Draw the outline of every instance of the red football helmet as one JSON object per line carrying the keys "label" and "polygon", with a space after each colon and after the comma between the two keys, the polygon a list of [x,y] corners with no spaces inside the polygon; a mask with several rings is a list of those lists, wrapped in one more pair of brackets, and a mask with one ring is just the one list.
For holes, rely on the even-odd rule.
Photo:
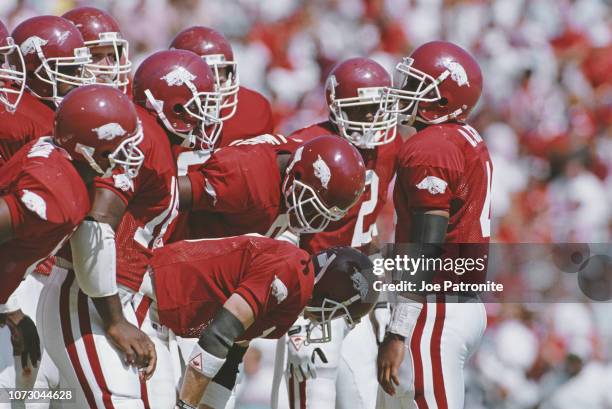
{"label": "red football helmet", "polygon": [[295,233],[316,233],[324,230],[330,222],[340,220],[357,201],[365,189],[365,165],[359,152],[348,142],[336,136],[329,135],[318,137],[298,147],[291,157],[286,171],[282,189],[286,205],[290,228]]}
{"label": "red football helmet", "polygon": [[388,111],[401,113],[403,120],[410,124],[416,121],[428,124],[437,124],[456,119],[461,121],[465,120],[480,98],[483,82],[481,70],[477,62],[467,51],[452,43],[441,41],[434,41],[425,44],[414,50],[410,57],[406,57],[396,67],[396,85],[385,89],[385,96],[394,99],[399,97],[400,103],[397,110]]}
{"label": "red football helmet", "polygon": [[329,342],[332,336],[331,327],[331,320],[339,318],[344,318],[351,329],[356,323],[372,309],[378,299],[378,294],[371,290],[368,278],[372,276],[373,264],[369,258],[358,250],[347,246],[328,249],[311,256],[315,270],[315,282],[312,297],[305,309],[305,316],[311,320],[312,324],[307,333],[307,341],[311,343],[322,342]]}
{"label": "red football helmet", "polygon": [[[0,20],[0,55],[3,59],[0,59],[0,101],[10,112],[14,112],[17,107],[25,89],[26,79],[25,63],[20,49],[9,35],[5,25]],[[13,64],[9,64],[9,59],[14,53]]]}
{"label": "red football helmet", "polygon": [[192,52],[184,50],[168,50],[155,53],[142,62],[135,74],[133,85],[134,102],[154,112],[169,131],[185,140],[184,146],[196,147],[195,142],[198,141],[201,149],[213,149],[220,135],[222,123],[219,118],[220,104],[220,95],[214,90],[215,83],[212,71],[206,63],[198,56]]}
{"label": "red football helmet", "polygon": [[[105,12],[93,7],[78,7],[61,16],[75,23],[92,55],[93,62],[86,65],[87,69],[95,75],[98,83],[114,86],[126,93],[129,82],[129,76],[132,64],[129,58],[129,44],[122,36],[118,24],[112,16]],[[112,49],[113,57],[110,57],[108,52],[102,48]]]}
{"label": "red football helmet", "polygon": [[123,167],[127,176],[131,179],[135,178],[144,160],[144,153],[137,147],[144,137],[142,128],[135,107],[128,97],[119,90],[103,85],[87,85],[72,91],[65,97],[55,113],[54,140],[57,145],[65,149],[76,162],[86,163],[98,173],[106,177],[110,176],[113,169],[118,165]]}
{"label": "red football helmet", "polygon": [[[85,69],[85,65],[91,63],[91,56],[88,49],[84,44],[83,38],[75,26],[69,21],[61,17],[51,16],[41,16],[31,18],[23,22],[13,30],[12,37],[21,50],[26,67],[28,89],[38,98],[53,101],[57,106],[61,102],[62,96],[68,92],[68,88],[94,83],[96,78],[92,73]],[[18,56],[14,55],[10,57],[11,64],[15,65]]]}
{"label": "red football helmet", "polygon": [[182,49],[191,51],[197,54],[203,58],[211,68],[215,77],[217,89],[222,98],[221,109],[221,120],[224,121],[232,117],[235,113],[238,101],[239,80],[237,68],[232,49],[230,44],[224,36],[216,30],[202,26],[193,26],[182,31],[175,37],[170,46],[171,49]]}
{"label": "red football helmet", "polygon": [[[341,135],[360,148],[373,148],[379,145],[390,143],[395,137],[395,127],[397,123],[397,114],[389,110],[381,109],[382,96],[383,88],[391,86],[391,78],[385,69],[375,61],[367,58],[351,58],[340,63],[332,70],[326,81],[326,97],[330,112],[330,119],[338,128]],[[386,100],[388,104],[393,104],[393,98],[389,96]]]}

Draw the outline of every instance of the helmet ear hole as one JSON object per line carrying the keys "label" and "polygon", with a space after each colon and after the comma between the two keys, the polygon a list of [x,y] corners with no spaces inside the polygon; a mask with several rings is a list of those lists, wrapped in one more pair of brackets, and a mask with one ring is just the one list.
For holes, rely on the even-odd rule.
{"label": "helmet ear hole", "polygon": [[300,180],[301,178],[301,173],[299,172],[295,172],[294,175],[294,179],[296,180]]}
{"label": "helmet ear hole", "polygon": [[174,113],[178,114],[182,114],[184,112],[184,108],[180,103],[179,105],[178,103],[174,105],[173,108],[172,107]]}
{"label": "helmet ear hole", "polygon": [[110,151],[105,151],[101,152],[101,157],[105,159],[106,159],[110,156],[112,152]]}
{"label": "helmet ear hole", "polygon": [[443,107],[448,105],[448,99],[446,97],[442,97],[438,102],[439,105]]}

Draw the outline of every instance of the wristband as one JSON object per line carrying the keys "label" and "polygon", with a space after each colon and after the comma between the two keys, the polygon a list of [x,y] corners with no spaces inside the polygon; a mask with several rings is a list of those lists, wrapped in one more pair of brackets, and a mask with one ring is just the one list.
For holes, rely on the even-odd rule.
{"label": "wristband", "polygon": [[181,399],[180,398],[178,402],[176,405],[176,409],[197,409],[196,407],[189,404],[185,402]]}
{"label": "wristband", "polygon": [[214,378],[217,373],[225,363],[226,359],[217,357],[209,353],[200,346],[197,342],[189,358],[188,366],[192,368],[199,373],[210,379]]}
{"label": "wristband", "polygon": [[423,308],[423,304],[419,302],[414,301],[401,297],[399,297],[401,301],[394,305],[389,326],[387,332],[393,333],[404,337],[409,338]]}

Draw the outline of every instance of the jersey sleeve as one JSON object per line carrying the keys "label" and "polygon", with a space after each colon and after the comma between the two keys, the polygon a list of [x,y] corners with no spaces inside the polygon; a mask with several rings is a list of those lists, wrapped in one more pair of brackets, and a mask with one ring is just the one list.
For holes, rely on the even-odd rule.
{"label": "jersey sleeve", "polygon": [[105,189],[110,190],[116,194],[127,206],[136,194],[139,183],[144,176],[145,170],[141,169],[137,177],[133,181],[126,175],[122,169],[115,169],[110,177],[99,177],[95,178],[94,183],[95,188]]}
{"label": "jersey sleeve", "polygon": [[[307,253],[288,243],[280,243],[276,251],[268,252],[259,255],[254,261],[247,275],[238,288],[236,292],[245,298],[254,311],[256,317],[264,314],[268,314],[277,309],[283,309],[292,304],[301,304],[305,297],[301,275],[307,278],[311,273],[311,264]],[[289,253],[286,249],[290,249]]]}
{"label": "jersey sleeve", "polygon": [[455,145],[449,142],[439,142],[435,144],[426,142],[422,143],[407,144],[405,152],[409,152],[408,158],[398,171],[396,183],[408,198],[412,209],[440,210],[449,210],[453,192],[456,188],[463,170],[463,161],[460,149]]}
{"label": "jersey sleeve", "polygon": [[242,211],[245,207],[245,192],[248,192],[247,178],[243,174],[239,161],[235,156],[234,148],[223,148],[218,151],[204,164],[197,170],[187,175],[191,183],[192,195],[192,210],[229,213]]}
{"label": "jersey sleeve", "polygon": [[[236,292],[242,296],[252,308],[255,314],[255,323],[243,334],[243,339],[250,339],[258,337],[271,338],[280,338],[293,324],[311,296],[314,276],[310,259],[307,253],[288,243],[282,243],[280,252],[274,252],[265,256],[269,261],[266,266],[256,272],[250,272],[254,275],[243,282]],[[290,252],[284,251],[290,248]],[[259,280],[257,275],[261,275]]]}
{"label": "jersey sleeve", "polygon": [[21,187],[16,191],[3,196],[3,198],[7,204],[10,212],[13,231],[16,238],[29,238],[42,236],[46,230],[59,226],[67,222],[66,218],[57,203],[54,196],[50,194],[43,189],[34,187],[28,179],[32,179],[27,176],[20,178],[20,183]]}

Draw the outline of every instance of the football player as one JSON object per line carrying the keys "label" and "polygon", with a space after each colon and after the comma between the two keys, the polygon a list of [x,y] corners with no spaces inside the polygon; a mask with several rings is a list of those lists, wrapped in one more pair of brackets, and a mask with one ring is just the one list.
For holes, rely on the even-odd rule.
{"label": "football player", "polygon": [[[313,254],[330,247],[346,245],[361,249],[368,255],[378,252],[376,220],[386,200],[389,187],[395,173],[400,141],[396,136],[397,114],[391,109],[395,103],[390,95],[383,101],[390,105],[389,112],[382,110],[384,88],[391,85],[390,74],[380,65],[369,58],[352,58],[341,62],[330,72],[326,82],[326,98],[329,109],[329,120],[294,132],[288,137],[289,141],[303,142],[323,132],[348,140],[357,147],[366,167],[366,188],[359,201],[342,220],[330,224],[324,232],[300,235],[300,247]],[[337,401],[340,408],[374,408],[376,387],[375,374],[376,340],[369,320],[364,320],[349,333],[350,328],[342,319],[334,322],[334,337],[328,342],[315,347],[322,349],[327,361],[323,362],[313,353],[315,346],[296,348],[291,338],[301,338],[308,323],[299,323],[287,340],[288,356],[287,363],[295,368],[305,361],[317,362],[308,373],[290,373],[289,394],[295,397],[291,407],[334,408]],[[318,372],[317,379],[307,379]]]}
{"label": "football player", "polygon": [[[393,203],[397,214],[396,243],[417,243],[416,250],[395,249],[398,256],[410,252],[409,256],[443,257],[455,252],[460,257],[486,257],[490,235],[490,218],[492,163],[485,143],[476,130],[465,122],[481,95],[483,79],[479,65],[469,53],[451,42],[434,41],[418,47],[396,67],[400,81],[395,88],[388,88],[385,93],[401,100],[398,111],[408,124],[414,124],[418,132],[402,146]],[[483,306],[475,296],[439,296],[432,300],[407,294],[405,300],[395,306],[387,335],[378,352],[378,379],[384,391],[380,391],[377,408],[398,409],[433,407],[455,409],[464,408],[464,386],[463,365],[478,345],[486,326],[486,314]]]}
{"label": "football player", "polygon": [[[8,112],[15,112],[15,111],[24,92],[26,75],[25,68],[25,63],[19,47],[10,36],[5,25],[0,21],[0,102]],[[14,54],[13,65],[9,62],[9,56]]]}
{"label": "football player", "polygon": [[252,232],[272,237],[278,237],[288,230],[294,234],[322,231],[331,223],[344,217],[360,197],[365,185],[365,166],[358,152],[348,143],[328,135],[312,139],[296,148],[263,143],[251,144],[252,140],[216,151],[207,162],[197,170],[179,179],[181,209],[186,208],[192,210],[191,238],[224,237]]}
{"label": "football player", "polygon": [[4,63],[9,67],[0,71],[5,75],[0,79],[4,84],[3,99],[4,107],[0,107],[0,120],[3,125],[0,129],[0,166],[25,144],[42,136],[52,135],[53,112],[63,95],[76,86],[93,83],[94,77],[84,68],[86,63],[91,62],[91,57],[78,30],[71,22],[60,17],[50,16],[40,16],[26,20],[16,27],[10,38],[4,27],[0,23],[0,44],[5,44]]}
{"label": "football player", "polygon": [[[208,124],[209,110],[204,99],[214,88],[211,70],[198,56],[186,50],[159,51],[147,58],[135,73],[133,91],[138,117],[143,127],[143,139],[139,146],[146,158],[138,172],[115,172],[111,175],[96,180],[92,214],[101,227],[92,226],[82,234],[82,241],[72,240],[73,259],[75,251],[92,239],[93,229],[101,229],[99,242],[108,252],[106,257],[84,257],[80,262],[81,268],[99,275],[115,264],[118,287],[109,282],[105,292],[118,293],[121,297],[123,312],[130,322],[140,327],[144,324],[135,313],[141,308],[138,292],[154,249],[163,246],[171,234],[178,211],[178,194],[175,165],[169,142],[194,144],[200,141]],[[80,382],[82,392],[79,396],[79,407],[102,407],[111,401],[117,406],[151,405],[151,407],[167,407],[174,402],[172,373],[167,368],[172,366],[165,354],[159,363],[161,367],[150,380],[150,389],[134,370],[122,365],[123,357],[107,339],[96,340],[95,347],[76,351],[77,360],[63,359],[63,365],[73,371],[72,382]],[[88,293],[82,294],[69,273],[60,276],[57,286],[50,290],[52,300],[64,299],[67,292],[84,301],[80,308],[70,308],[69,315],[71,320],[89,322],[94,334],[103,331],[103,322],[87,300]],[[48,316],[46,322],[57,321],[57,317]],[[80,375],[77,368],[87,362]],[[110,127],[106,131],[110,134],[118,130]],[[97,208],[95,200],[99,200],[103,208]],[[153,363],[149,361],[148,374]]]}
{"label": "football player", "polygon": [[[10,67],[6,79],[11,83],[5,83],[12,91],[4,94],[10,103],[8,109],[0,106],[0,167],[14,155],[18,150],[29,142],[52,134],[54,109],[64,95],[76,86],[92,83],[94,78],[85,71],[84,66],[90,59],[89,53],[78,30],[68,20],[53,16],[41,16],[26,20],[15,28],[10,38],[6,34],[2,34],[4,42],[8,45],[5,62]],[[20,287],[20,305],[28,315],[34,316],[41,288],[47,277],[39,271],[28,275]],[[26,372],[17,370],[18,383],[20,376]],[[15,91],[22,95],[19,101],[15,97]],[[0,348],[10,348],[10,345],[3,343]]]}
{"label": "football player", "polygon": [[[60,138],[43,137],[24,146],[0,171],[0,227],[1,232],[0,262],[3,285],[0,291],[0,303],[7,303],[9,297],[24,277],[34,271],[38,264],[48,256],[55,254],[72,235],[91,209],[86,185],[91,183],[98,172],[109,172],[117,166],[126,164],[131,158],[127,153],[132,152],[137,142],[135,112],[132,106],[134,117],[131,129],[116,112],[99,114],[90,122],[83,120],[72,120],[71,131]],[[131,108],[131,102],[116,90],[109,95],[104,95],[98,86],[83,90],[86,99],[96,102],[93,95],[122,109]],[[101,138],[96,131],[97,125],[104,125],[110,121],[121,123],[127,130],[110,138]]]}
{"label": "football player", "polygon": [[[140,400],[141,380],[136,367],[144,367],[142,378],[151,376],[156,364],[155,345],[139,330],[126,280],[137,280],[138,268],[143,263],[145,269],[154,244],[163,245],[164,223],[168,226],[174,205],[176,178],[167,137],[164,132],[141,120],[148,112],[139,112],[129,98],[119,91],[103,85],[95,85],[74,90],[65,98],[56,115],[54,137],[59,143],[83,156],[98,175],[90,188],[92,204],[88,214],[71,239],[70,252],[56,256],[53,274],[41,294],[41,302],[50,308],[39,308],[39,321],[44,323],[42,330],[47,351],[59,369],[62,381],[75,388],[76,407],[102,407],[118,393],[123,395],[127,388],[134,386],[138,396],[127,395]],[[75,133],[89,133],[99,140],[112,140],[129,133],[134,145],[122,151],[123,162],[111,172],[99,165],[99,157],[106,153],[87,144],[74,144]],[[139,341],[125,344],[127,337],[135,337]],[[112,368],[103,373],[101,368]]]}
{"label": "football player", "polygon": [[[306,313],[315,323],[328,327],[331,319],[341,318],[357,320],[371,309],[372,303],[365,301],[369,287],[364,274],[373,267],[371,261],[358,251],[350,248],[334,248],[311,257],[304,251],[289,243],[253,235],[247,235],[222,239],[181,241],[156,250],[148,274],[149,287],[143,291],[152,301],[156,319],[179,335],[200,337],[190,355],[180,394],[178,408],[196,408],[213,378],[228,391],[233,389],[238,365],[229,368],[226,362],[244,354],[249,340],[257,337],[276,338],[285,333],[306,306]],[[224,401],[207,401],[205,407],[224,407]]]}
{"label": "football player", "polygon": [[178,33],[170,45],[170,49],[184,49],[194,52],[202,57],[209,65],[213,71],[215,78],[217,90],[221,93],[221,119],[223,123],[223,130],[221,139],[217,145],[226,146],[234,141],[265,134],[271,134],[273,130],[272,114],[270,104],[262,94],[240,85],[237,65],[231,45],[223,35],[214,29],[202,26],[193,26]]}
{"label": "football player", "polygon": [[129,58],[129,44],[123,37],[116,21],[113,17],[104,11],[93,7],[79,7],[69,11],[62,16],[73,23],[82,35],[86,45],[89,49],[92,56],[92,62],[86,64],[86,68],[95,75],[97,83],[115,87],[126,93],[130,91],[129,84],[132,64]]}

